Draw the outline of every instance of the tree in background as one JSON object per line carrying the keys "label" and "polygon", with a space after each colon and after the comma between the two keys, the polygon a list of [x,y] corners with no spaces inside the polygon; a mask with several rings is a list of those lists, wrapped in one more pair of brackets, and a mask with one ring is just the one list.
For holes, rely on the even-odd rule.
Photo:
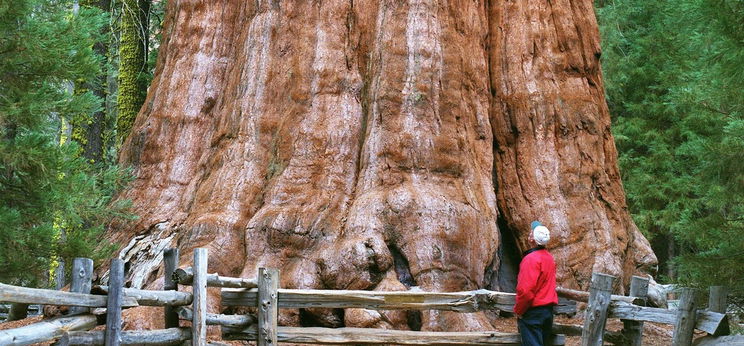
{"label": "tree in background", "polygon": [[[59,141],[59,119],[69,119],[77,114],[94,114],[100,107],[100,100],[92,91],[70,93],[66,86],[71,81],[95,79],[100,69],[101,58],[93,50],[94,43],[100,40],[101,27],[106,24],[106,18],[97,10],[84,7],[74,17],[71,12],[72,1],[34,0],[0,2],[0,281],[33,286],[45,286],[51,258],[92,257],[107,255],[105,246],[96,251],[98,236],[107,222],[122,210],[117,207],[109,207],[110,198],[122,182],[122,175],[115,169],[95,170],[79,155],[80,147],[75,141]],[[58,241],[62,228],[66,234],[64,241]]]}
{"label": "tree in background", "polygon": [[602,2],[597,8],[603,39],[603,67],[606,79],[606,93],[613,117],[613,132],[620,155],[620,165],[631,211],[638,226],[649,236],[656,237],[655,246],[660,258],[669,257],[669,268],[665,273],[676,282],[694,286],[727,285],[738,296],[744,296],[744,287],[739,283],[744,271],[744,201],[744,68],[744,2],[729,0],[692,0],[674,1],[616,0]]}
{"label": "tree in background", "polygon": [[147,62],[148,58],[150,0],[120,0],[121,14],[119,52],[118,89],[117,106],[118,113],[117,118],[117,143],[121,143],[128,135],[135,119],[146,97],[147,87],[149,83],[149,71]]}
{"label": "tree in background", "polygon": [[[72,133],[72,139],[79,143],[83,155],[90,163],[103,164],[106,150],[106,132],[112,131],[107,120],[105,107],[99,107],[93,114],[83,113],[77,114],[71,119]],[[109,72],[109,67],[107,63],[108,52],[111,39],[109,25],[102,25],[101,30],[94,43],[93,48],[94,52],[102,58],[99,64],[99,71],[93,79],[81,79],[76,81],[75,92],[79,93],[92,92],[99,100],[105,100],[107,96],[107,76]],[[97,9],[103,13],[109,13],[111,0],[80,0],[80,7]]]}

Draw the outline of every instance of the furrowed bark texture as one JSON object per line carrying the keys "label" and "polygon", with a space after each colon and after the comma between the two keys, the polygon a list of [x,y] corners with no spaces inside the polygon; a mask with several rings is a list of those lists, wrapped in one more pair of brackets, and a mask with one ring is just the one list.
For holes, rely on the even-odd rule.
{"label": "furrowed bark texture", "polygon": [[491,30],[490,72],[493,92],[491,118],[494,135],[495,182],[499,208],[510,230],[518,230],[520,245],[526,246],[528,225],[531,219],[545,220],[551,230],[553,255],[561,262],[557,279],[566,287],[588,287],[592,271],[621,276],[626,287],[633,272],[654,272],[657,262],[648,242],[640,233],[629,215],[617,165],[617,154],[610,128],[610,117],[605,99],[599,61],[601,50],[596,20],[591,1],[527,1],[492,1],[490,16]]}
{"label": "furrowed bark texture", "polygon": [[[493,286],[500,263],[497,252],[501,240],[497,223],[514,233],[524,251],[530,220],[539,219],[554,232],[551,246],[557,259],[561,285],[587,288],[593,268],[626,277],[652,267],[656,258],[628,215],[619,178],[599,67],[599,40],[590,0],[544,4],[540,1],[268,1],[170,2],[155,79],[121,155],[121,163],[133,166],[137,178],[121,198],[132,199],[138,221],[111,227],[110,239],[122,243],[121,257],[130,262],[131,287],[154,286],[164,247],[179,246],[182,265],[189,265],[192,248],[209,247],[209,272],[255,278],[258,266],[281,269],[281,288],[320,288],[361,290],[404,290],[413,285],[428,291],[461,291]],[[486,330],[492,328],[485,314],[427,311],[421,313],[310,309],[297,312],[280,311],[280,324],[394,328],[433,330]]]}

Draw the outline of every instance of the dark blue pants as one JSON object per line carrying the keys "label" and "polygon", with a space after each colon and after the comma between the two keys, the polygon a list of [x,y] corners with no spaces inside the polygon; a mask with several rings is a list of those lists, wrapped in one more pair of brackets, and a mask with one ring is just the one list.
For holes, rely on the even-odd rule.
{"label": "dark blue pants", "polygon": [[538,346],[547,345],[551,338],[551,329],[553,321],[553,306],[541,306],[529,308],[518,322],[518,327],[522,342],[522,345],[529,346]]}

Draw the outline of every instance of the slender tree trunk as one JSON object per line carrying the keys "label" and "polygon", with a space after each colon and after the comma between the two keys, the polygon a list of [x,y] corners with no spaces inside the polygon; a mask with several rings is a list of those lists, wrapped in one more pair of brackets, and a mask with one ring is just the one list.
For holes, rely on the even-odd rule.
{"label": "slender tree trunk", "polygon": [[117,127],[117,136],[119,144],[126,138],[130,131],[135,118],[145,100],[147,89],[147,54],[149,35],[149,22],[150,0],[121,0],[121,16],[119,50],[119,69],[117,106],[118,110]]}
{"label": "slender tree trunk", "polygon": [[[106,121],[105,105],[102,105],[101,109],[91,114],[81,114],[74,117],[71,124],[73,126],[72,139],[78,142],[82,148],[82,154],[90,163],[101,163],[104,159],[104,132],[107,128]],[[107,96],[106,89],[108,71],[107,67],[108,47],[108,41],[99,41],[94,44],[94,51],[104,58],[101,63],[101,71],[98,77],[94,80],[77,82],[75,88],[77,93],[90,91],[104,102]],[[84,7],[96,7],[108,13],[110,9],[110,0],[85,0],[80,2],[80,5]],[[108,37],[109,26],[102,27],[102,37]]]}
{"label": "slender tree trunk", "polygon": [[[111,227],[109,238],[127,247],[121,256],[131,264],[130,281],[134,287],[157,285],[149,279],[159,266],[158,252],[179,245],[186,266],[193,247],[209,247],[211,272],[252,277],[259,266],[281,268],[282,288],[404,290],[413,285],[432,291],[458,291],[497,285],[500,271],[498,220],[524,250],[530,220],[539,219],[551,229],[561,285],[587,288],[593,269],[624,276],[653,269],[654,254],[629,217],[619,176],[598,61],[598,34],[590,0],[548,4],[538,0],[473,2],[425,0],[365,2],[339,1],[263,1],[169,2],[156,73],[148,97],[121,151],[120,162],[133,167],[137,178],[121,198],[131,199],[139,220]],[[280,311],[282,323],[437,330],[487,330],[492,328],[486,315],[424,311],[418,320],[398,311],[372,315],[361,309],[335,310]]]}

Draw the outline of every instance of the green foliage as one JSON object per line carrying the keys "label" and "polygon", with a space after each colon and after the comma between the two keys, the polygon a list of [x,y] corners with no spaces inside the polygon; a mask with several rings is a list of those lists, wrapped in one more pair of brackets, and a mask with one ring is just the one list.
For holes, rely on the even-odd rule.
{"label": "green foliage", "polygon": [[84,8],[76,15],[72,15],[72,1],[54,0],[17,0],[0,2],[0,281],[33,286],[45,286],[50,265],[54,257],[68,259],[80,256],[99,258],[108,254],[109,247],[98,245],[98,238],[107,222],[121,214],[124,206],[109,207],[114,192],[124,183],[123,174],[114,168],[93,167],[80,157],[77,143],[67,140],[61,144],[58,137],[61,119],[69,119],[76,114],[90,114],[100,107],[100,100],[91,93],[71,93],[71,81],[94,78],[99,71],[101,57],[93,52],[92,47],[107,19],[98,11]]}
{"label": "green foliage", "polygon": [[744,213],[744,51],[744,0],[614,0],[597,7],[604,47],[602,62],[606,80],[606,94],[613,118],[613,130],[620,156],[620,166],[630,208],[637,225],[650,237],[660,234],[671,234],[679,245],[680,253],[675,262],[678,283],[695,286],[727,285],[735,295],[744,296],[744,286],[739,282],[744,272]]}

